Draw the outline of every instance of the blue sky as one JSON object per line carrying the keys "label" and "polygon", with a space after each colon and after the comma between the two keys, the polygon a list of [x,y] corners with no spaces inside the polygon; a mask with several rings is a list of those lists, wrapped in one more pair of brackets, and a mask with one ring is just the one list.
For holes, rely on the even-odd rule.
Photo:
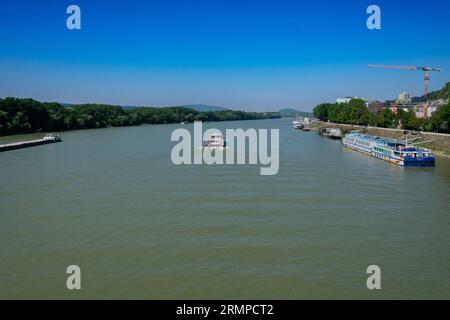
{"label": "blue sky", "polygon": [[[450,80],[450,23],[448,19],[450,0],[424,0],[268,1],[216,1],[156,1],[17,0],[0,3],[0,97],[10,96],[31,97],[40,100],[78,103],[91,102],[130,105],[160,106],[199,103],[259,111],[267,110],[274,111],[287,106],[309,111],[320,102],[331,101],[340,96],[358,96],[370,99],[391,99],[404,90],[416,95],[423,94],[423,73],[416,71],[369,69],[366,64],[429,65],[442,68],[442,72],[432,74],[431,89],[438,89]],[[366,8],[371,4],[380,5],[382,12],[382,29],[374,31],[366,29]],[[80,5],[82,17],[82,30],[69,31],[66,27],[66,8],[71,4]]]}

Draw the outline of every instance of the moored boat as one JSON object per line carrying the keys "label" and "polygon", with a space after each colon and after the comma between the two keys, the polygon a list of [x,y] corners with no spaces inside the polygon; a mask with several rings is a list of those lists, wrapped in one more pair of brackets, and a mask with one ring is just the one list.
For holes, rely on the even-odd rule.
{"label": "moored boat", "polygon": [[[307,117],[297,117],[292,123],[293,128],[305,131],[309,131],[311,130],[307,127],[314,121],[311,121],[311,119]],[[304,129],[307,128],[306,130]]]}
{"label": "moored boat", "polygon": [[341,139],[342,137],[342,133],[341,129],[337,128],[326,128],[324,127],[319,129],[319,134],[333,139]]}
{"label": "moored boat", "polygon": [[304,128],[304,125],[302,120],[298,118],[292,122],[292,125],[294,129],[298,129],[300,130]]}
{"label": "moored boat", "polygon": [[376,136],[366,135],[359,132],[352,132],[345,135],[343,142],[344,146],[352,149],[404,167],[435,166],[435,158],[428,149],[418,148],[405,143],[392,140]]}
{"label": "moored boat", "polygon": [[50,133],[52,134],[45,134],[43,138],[43,139],[50,140],[54,142],[61,142],[62,140],[61,136],[60,135],[55,133]]}
{"label": "moored boat", "polygon": [[6,144],[0,145],[0,152],[5,151],[9,151],[17,149],[25,148],[30,147],[42,145],[53,143],[61,142],[62,140],[61,136],[57,134],[46,134],[40,139],[31,140],[27,141],[23,141]]}

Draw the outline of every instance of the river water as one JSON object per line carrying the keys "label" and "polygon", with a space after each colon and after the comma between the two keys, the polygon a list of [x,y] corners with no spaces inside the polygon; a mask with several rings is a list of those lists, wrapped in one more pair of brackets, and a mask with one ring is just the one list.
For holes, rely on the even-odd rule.
{"label": "river water", "polygon": [[[276,176],[260,176],[258,166],[176,166],[172,164],[170,135],[179,125],[161,125],[64,132],[62,143],[0,153],[0,298],[88,298],[211,299],[216,298],[291,299],[314,298],[450,298],[450,160],[438,158],[436,168],[402,168],[344,148],[340,142],[321,137],[314,132],[306,133],[292,130],[289,119],[213,123],[206,124],[216,128],[280,128],[280,171]],[[81,291],[66,289],[66,267],[77,264],[81,269]],[[366,285],[368,265],[378,265],[381,270],[381,290],[368,290]]]}

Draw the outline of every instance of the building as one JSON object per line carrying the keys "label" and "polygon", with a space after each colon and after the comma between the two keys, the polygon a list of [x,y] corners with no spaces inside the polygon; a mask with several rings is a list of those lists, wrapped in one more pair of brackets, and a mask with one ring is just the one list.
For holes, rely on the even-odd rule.
{"label": "building", "polygon": [[436,112],[438,108],[438,106],[434,106],[430,105],[427,109],[427,117],[430,118],[434,112]]}
{"label": "building", "polygon": [[391,105],[389,108],[391,111],[392,112],[395,114],[397,114],[398,110],[399,107],[396,105]]}
{"label": "building", "polygon": [[350,99],[354,99],[351,97],[346,97],[344,98],[338,98],[336,99],[336,103],[340,104],[341,103],[348,103],[352,100]]}
{"label": "building", "polygon": [[430,106],[435,106],[437,107],[448,104],[449,102],[449,100],[447,99],[437,99],[439,100],[435,100],[430,102]]}
{"label": "building", "polygon": [[426,118],[425,109],[427,108],[425,108],[423,106],[415,108],[415,112],[416,118]]}
{"label": "building", "polygon": [[369,111],[378,113],[384,109],[388,109],[396,114],[400,111],[406,112],[410,111],[414,112],[417,118],[421,118],[425,119],[431,117],[434,112],[441,106],[445,105],[449,103],[449,99],[441,99],[435,100],[430,102],[429,106],[424,105],[424,103],[412,102],[409,94],[403,91],[396,100],[387,100],[384,102],[376,101],[371,101],[369,105],[368,104]]}
{"label": "building", "polygon": [[336,99],[336,103],[340,104],[341,103],[348,103],[353,99],[359,99],[366,100],[358,97],[346,97],[344,98],[338,98]]}
{"label": "building", "polygon": [[396,101],[398,100],[388,100],[384,102],[377,101],[375,100],[370,103],[369,107],[368,107],[371,112],[377,112],[377,113],[384,109],[388,109],[394,113],[396,114],[401,110],[405,112],[407,112],[411,110],[415,111],[417,108],[422,106],[422,104],[415,103],[409,102],[411,103],[400,103]]}
{"label": "building", "polygon": [[375,100],[376,101],[371,101],[368,108],[369,108],[369,111],[377,113],[381,111],[385,106],[385,104],[386,103]]}
{"label": "building", "polygon": [[430,104],[427,109],[427,117],[431,117],[434,112],[436,112],[439,107],[445,105],[449,103],[449,100],[447,99],[439,99],[437,100],[431,101]]}
{"label": "building", "polygon": [[397,103],[402,104],[406,104],[411,103],[411,99],[410,94],[409,94],[406,92],[402,92],[401,94],[400,92],[398,99],[396,101]]}

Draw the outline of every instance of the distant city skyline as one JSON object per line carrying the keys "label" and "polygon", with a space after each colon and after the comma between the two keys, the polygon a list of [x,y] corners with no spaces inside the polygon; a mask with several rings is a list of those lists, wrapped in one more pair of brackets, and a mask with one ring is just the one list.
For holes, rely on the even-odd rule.
{"label": "distant city skyline", "polygon": [[[367,64],[426,65],[442,68],[441,72],[431,74],[430,91],[441,89],[450,78],[450,44],[447,39],[450,31],[447,15],[450,10],[450,2],[445,0],[421,1],[364,1],[353,0],[342,2],[320,0],[313,3],[305,3],[298,1],[229,1],[222,3],[215,1],[141,1],[131,0],[124,2],[74,0],[48,2],[20,0],[1,4],[2,18],[0,22],[0,96],[28,97],[43,101],[56,101],[64,103],[102,103],[133,106],[160,106],[202,104],[253,111],[275,111],[287,107],[310,112],[315,105],[324,102],[334,102],[338,97],[356,96],[371,100],[393,100],[406,90],[412,97],[423,95],[423,72],[404,70],[370,69]],[[382,10],[382,30],[368,30],[366,26],[366,7],[376,3]],[[66,26],[66,7],[75,3],[81,8],[82,30],[68,30]]]}

